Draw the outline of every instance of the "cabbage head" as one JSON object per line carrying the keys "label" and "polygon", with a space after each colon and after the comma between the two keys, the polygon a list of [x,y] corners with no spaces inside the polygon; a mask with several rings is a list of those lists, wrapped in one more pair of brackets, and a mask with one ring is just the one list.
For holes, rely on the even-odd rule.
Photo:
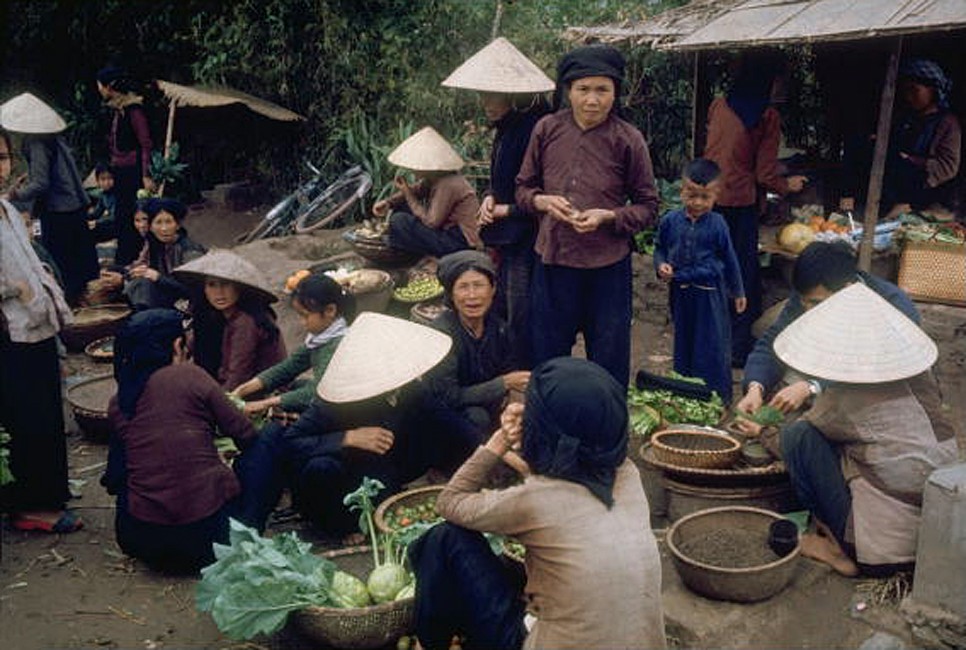
{"label": "cabbage head", "polygon": [[392,601],[396,595],[409,581],[408,574],[402,566],[397,564],[388,563],[380,566],[373,570],[368,579],[367,584],[368,590],[374,602],[378,604]]}
{"label": "cabbage head", "polygon": [[333,575],[330,594],[336,605],[343,608],[353,608],[370,606],[371,602],[366,586],[361,580],[347,573],[337,570]]}
{"label": "cabbage head", "polygon": [[415,581],[411,581],[398,592],[395,597],[394,600],[398,601],[406,599],[415,597]]}

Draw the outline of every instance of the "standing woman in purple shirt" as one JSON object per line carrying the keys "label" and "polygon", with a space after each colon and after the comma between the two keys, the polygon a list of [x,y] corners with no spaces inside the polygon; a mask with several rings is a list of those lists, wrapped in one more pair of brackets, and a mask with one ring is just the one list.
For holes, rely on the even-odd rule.
{"label": "standing woman in purple shirt", "polygon": [[110,164],[114,171],[116,200],[115,219],[118,240],[115,263],[119,265],[127,265],[137,258],[144,241],[134,228],[133,221],[139,188],[144,188],[153,191],[155,186],[150,174],[152,143],[148,119],[143,106],[143,98],[136,93],[136,84],[128,72],[122,68],[110,65],[97,72],[97,89],[113,113],[108,142]]}
{"label": "standing woman in purple shirt", "polygon": [[656,221],[658,201],[649,151],[641,131],[619,117],[615,105],[624,75],[624,58],[616,49],[605,46],[585,46],[566,54],[558,63],[557,104],[565,93],[570,105],[542,119],[535,127],[517,179],[516,202],[537,217],[536,260],[531,289],[531,325],[534,365],[557,356],[569,355],[578,331],[583,333],[588,359],[604,367],[622,385],[627,385],[630,371],[630,323],[632,314],[631,249],[633,234]]}

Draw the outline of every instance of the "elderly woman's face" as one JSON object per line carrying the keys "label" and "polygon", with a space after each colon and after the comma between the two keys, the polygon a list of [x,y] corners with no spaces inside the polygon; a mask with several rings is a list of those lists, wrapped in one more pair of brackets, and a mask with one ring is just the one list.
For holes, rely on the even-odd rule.
{"label": "elderly woman's face", "polygon": [[594,76],[576,79],[570,85],[568,92],[568,98],[570,102],[575,120],[582,129],[589,129],[603,122],[608,116],[613,106],[615,99],[615,83],[610,77],[602,76]]}
{"label": "elderly woman's face", "polygon": [[167,244],[173,243],[177,240],[179,224],[173,215],[162,209],[150,222],[150,229],[152,234],[161,242]]}
{"label": "elderly woman's face", "polygon": [[12,156],[7,139],[4,137],[0,137],[0,182],[4,182],[10,177],[12,170]]}
{"label": "elderly woman's face", "polygon": [[454,308],[461,317],[469,319],[475,319],[484,317],[492,306],[495,293],[495,287],[490,278],[486,274],[470,269],[461,274],[454,283],[452,291],[452,300]]}

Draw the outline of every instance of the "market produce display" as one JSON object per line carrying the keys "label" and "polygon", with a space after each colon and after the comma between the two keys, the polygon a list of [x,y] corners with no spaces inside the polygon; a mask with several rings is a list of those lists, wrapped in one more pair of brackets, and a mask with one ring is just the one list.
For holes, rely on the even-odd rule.
{"label": "market produce display", "polygon": [[420,302],[436,298],[442,294],[444,290],[442,285],[435,276],[425,276],[420,278],[412,280],[405,286],[396,288],[393,292],[393,297],[400,302]]}
{"label": "market produce display", "polygon": [[[629,387],[627,397],[627,401],[630,414],[631,433],[647,438],[659,428],[676,424],[691,424],[705,426],[712,426],[719,423],[725,411],[724,405],[717,393],[712,393],[711,398],[707,401],[677,394],[669,390],[658,389],[654,390]],[[704,384],[701,379],[683,377],[672,372],[669,377],[676,380]]]}

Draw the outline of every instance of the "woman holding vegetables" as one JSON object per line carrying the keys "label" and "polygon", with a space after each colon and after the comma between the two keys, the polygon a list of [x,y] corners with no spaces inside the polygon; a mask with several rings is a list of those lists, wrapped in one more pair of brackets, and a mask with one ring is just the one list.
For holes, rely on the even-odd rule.
{"label": "woman holding vegetables", "polygon": [[[410,547],[410,559],[417,576],[415,633],[424,648],[447,648],[454,633],[465,637],[465,648],[666,648],[661,601],[661,564],[655,539],[650,529],[648,505],[636,467],[626,458],[628,420],[624,389],[602,368],[586,360],[564,357],[548,361],[534,369],[526,392],[526,406],[509,405],[502,416],[502,426],[456,473],[437,499],[437,510],[448,522],[435,527]],[[485,531],[512,536],[525,546],[527,582],[523,593],[481,535]],[[488,473],[517,445],[532,472],[520,485],[497,491],[483,490]],[[528,632],[523,622],[527,612],[537,619]]]}

